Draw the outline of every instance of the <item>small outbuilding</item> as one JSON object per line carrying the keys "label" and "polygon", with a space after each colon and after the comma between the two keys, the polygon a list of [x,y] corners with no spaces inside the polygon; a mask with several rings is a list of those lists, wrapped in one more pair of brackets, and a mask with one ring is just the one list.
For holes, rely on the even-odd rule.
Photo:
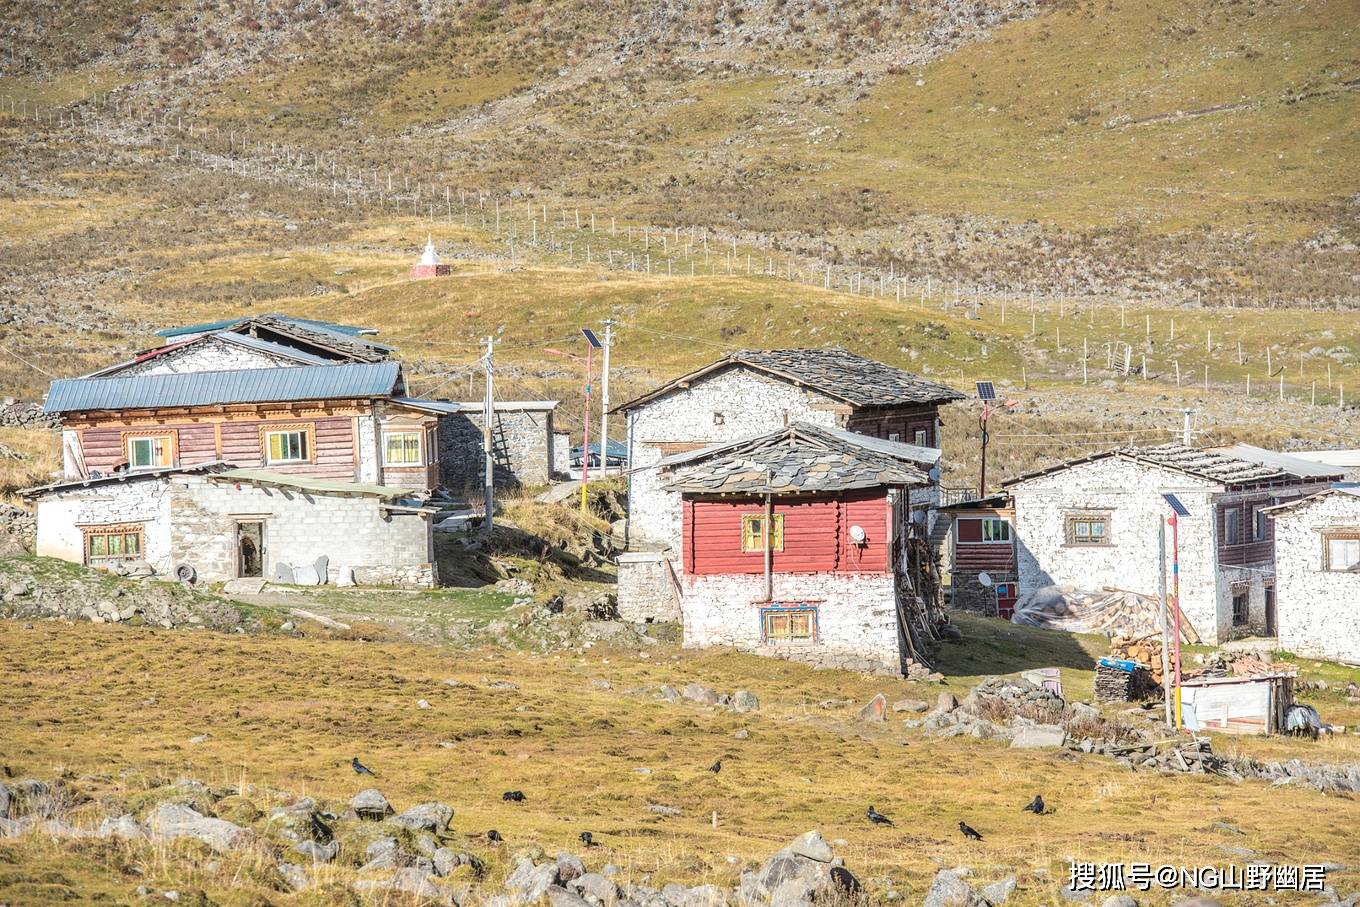
{"label": "small outbuilding", "polygon": [[1343,485],[1266,510],[1275,527],[1275,581],[1277,634],[1280,649],[1305,656],[1360,664],[1360,485]]}

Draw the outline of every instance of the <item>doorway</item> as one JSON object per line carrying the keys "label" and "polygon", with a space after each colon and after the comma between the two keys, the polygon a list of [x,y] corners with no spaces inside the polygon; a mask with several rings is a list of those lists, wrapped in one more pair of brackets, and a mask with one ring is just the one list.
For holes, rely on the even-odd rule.
{"label": "doorway", "polygon": [[1265,612],[1265,634],[1268,638],[1277,636],[1276,619],[1276,591],[1274,585],[1267,585],[1264,590]]}
{"label": "doorway", "polygon": [[262,521],[252,521],[237,523],[237,576],[247,578],[264,578],[264,525]]}

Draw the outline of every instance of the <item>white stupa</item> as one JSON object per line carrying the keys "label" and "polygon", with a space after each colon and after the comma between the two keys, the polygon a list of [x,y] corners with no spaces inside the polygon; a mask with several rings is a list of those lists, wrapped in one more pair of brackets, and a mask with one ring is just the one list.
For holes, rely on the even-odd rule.
{"label": "white stupa", "polygon": [[450,266],[440,263],[431,235],[427,235],[427,242],[419,261],[411,266],[410,273],[410,278],[414,280],[442,276],[446,276],[452,272]]}

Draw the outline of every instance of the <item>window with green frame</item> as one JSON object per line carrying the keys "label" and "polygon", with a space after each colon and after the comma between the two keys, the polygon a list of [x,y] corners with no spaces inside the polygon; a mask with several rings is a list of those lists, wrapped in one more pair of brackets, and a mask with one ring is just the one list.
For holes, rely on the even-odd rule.
{"label": "window with green frame", "polygon": [[140,559],[143,551],[143,531],[140,526],[134,527],[123,526],[91,529],[86,531],[85,563],[90,564],[127,559]]}

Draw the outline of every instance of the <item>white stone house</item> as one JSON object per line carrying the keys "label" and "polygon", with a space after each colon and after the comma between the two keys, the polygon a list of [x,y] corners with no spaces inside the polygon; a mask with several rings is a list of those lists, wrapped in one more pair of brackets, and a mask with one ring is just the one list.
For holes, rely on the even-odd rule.
{"label": "white stone house", "polygon": [[1277,634],[1280,649],[1300,655],[1360,664],[1360,486],[1342,485],[1267,510],[1274,525],[1276,570]]}
{"label": "white stone house", "polygon": [[802,661],[815,665],[890,674],[903,674],[911,651],[911,624],[902,617],[912,610],[906,537],[915,531],[924,541],[924,527],[913,525],[908,490],[926,486],[930,479],[915,460],[918,448],[804,423],[798,423],[745,442],[695,453],[663,470],[664,487],[681,497],[682,542],[675,588],[685,647],[731,646],[744,651]]}
{"label": "white stone house", "polygon": [[[1274,634],[1276,624],[1274,535],[1265,510],[1273,505],[1321,490],[1340,477],[1332,469],[1249,446],[1210,450],[1165,446],[1112,450],[1074,460],[1003,483],[1013,500],[1017,569],[1021,596],[1050,585],[1094,592],[1109,587],[1155,596],[1159,590],[1158,527],[1174,513],[1165,496],[1173,495],[1190,513],[1178,518],[1181,611],[1205,643],[1216,644],[1236,637]],[[1167,528],[1167,563],[1172,562],[1172,530]]]}
{"label": "white stone house", "polygon": [[349,567],[359,585],[434,586],[437,580],[431,520],[436,510],[404,489],[206,464],[61,482],[24,492],[36,506],[38,528],[36,553],[98,568],[119,569],[145,564],[158,576],[191,576],[199,582],[222,582],[243,577],[273,578],[281,565],[310,566],[326,556],[331,582]]}
{"label": "white stone house", "polygon": [[[680,523],[679,495],[663,488],[657,468],[668,458],[714,445],[748,439],[799,422],[837,428],[938,451],[940,427],[939,406],[964,397],[955,389],[837,348],[740,351],[676,379],[617,408],[627,416],[629,477],[628,539],[630,548],[678,550]],[[917,500],[924,506],[933,501],[929,486],[918,491]]]}

